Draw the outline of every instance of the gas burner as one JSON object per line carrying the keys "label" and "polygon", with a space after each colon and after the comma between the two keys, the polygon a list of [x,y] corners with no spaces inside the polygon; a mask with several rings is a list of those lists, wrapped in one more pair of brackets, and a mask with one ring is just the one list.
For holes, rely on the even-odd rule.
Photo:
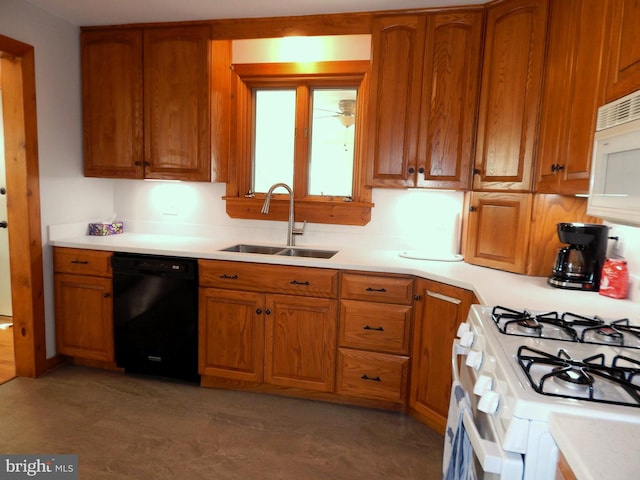
{"label": "gas burner", "polygon": [[553,376],[553,380],[564,387],[575,390],[586,391],[593,385],[594,381],[593,377],[586,373],[582,368],[569,365],[562,367],[554,367],[552,370]]}
{"label": "gas burner", "polygon": [[534,390],[539,394],[558,397],[578,399],[595,402],[619,405],[640,407],[640,387],[635,380],[640,377],[640,362],[624,356],[618,355],[614,356],[610,365],[605,364],[605,355],[601,353],[592,356],[580,361],[572,359],[564,349],[559,349],[556,356],[524,345],[518,348],[516,358],[522,368]]}
{"label": "gas burner", "polygon": [[595,329],[594,337],[598,339],[607,344],[622,345],[623,341],[623,334],[614,328],[610,326],[603,326]]}
{"label": "gas burner", "polygon": [[522,320],[517,321],[516,325],[518,330],[530,336],[541,336],[541,332],[543,325],[534,318],[527,318]]}
{"label": "gas burner", "polygon": [[625,318],[605,324],[602,324],[590,327],[586,327],[582,332],[579,340],[584,343],[611,345],[640,349],[640,327],[629,325],[629,320]]}

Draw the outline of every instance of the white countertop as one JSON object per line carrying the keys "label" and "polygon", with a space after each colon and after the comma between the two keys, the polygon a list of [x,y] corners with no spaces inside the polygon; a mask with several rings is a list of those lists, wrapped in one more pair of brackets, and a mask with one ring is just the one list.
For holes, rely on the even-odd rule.
{"label": "white countertop", "polygon": [[603,420],[571,415],[555,413],[551,415],[549,426],[553,437],[576,477],[580,480],[599,480],[604,479],[627,480],[638,479],[640,470],[640,456],[637,449],[640,444],[640,424]]}
{"label": "white countertop", "polygon": [[228,260],[366,271],[409,274],[441,282],[474,291],[480,302],[486,305],[501,305],[518,309],[569,311],[576,314],[599,315],[608,319],[629,318],[632,323],[640,324],[640,304],[627,300],[616,300],[595,293],[560,289],[548,286],[545,277],[530,277],[458,262],[408,259],[400,256],[401,251],[372,249],[364,247],[334,247],[304,245],[299,248],[338,249],[338,253],[330,259],[321,259],[226,252],[219,250],[240,243],[253,243],[249,241],[220,240],[215,238],[133,233],[125,233],[111,236],[80,236],[52,239],[50,243],[54,246],[130,252],[134,253],[181,256],[208,259]]}

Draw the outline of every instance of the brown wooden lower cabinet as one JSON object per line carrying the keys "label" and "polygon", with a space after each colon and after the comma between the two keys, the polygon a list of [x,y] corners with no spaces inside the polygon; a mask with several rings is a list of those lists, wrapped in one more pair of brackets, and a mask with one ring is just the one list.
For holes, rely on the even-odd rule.
{"label": "brown wooden lower cabinet", "polygon": [[[342,272],[330,269],[205,260],[199,260],[199,372],[204,386],[254,390],[387,409],[407,411],[425,424],[439,431],[444,431],[451,380],[451,347],[458,324],[465,318],[475,298],[472,292],[448,285],[407,275]],[[57,344],[59,353],[106,368],[115,368],[113,342],[111,252],[64,248],[54,248]]]}
{"label": "brown wooden lower cabinet", "polygon": [[337,270],[217,261],[200,261],[199,328],[199,373],[204,376],[203,384],[214,386],[218,379],[255,385],[266,385],[312,392],[333,392],[335,388],[335,375],[337,310],[337,281]]}
{"label": "brown wooden lower cabinet", "polygon": [[79,359],[107,362],[114,362],[112,279],[110,263],[111,252],[66,248],[54,248],[54,280],[56,327],[56,341],[58,353]]}
{"label": "brown wooden lower cabinet", "polygon": [[466,319],[471,304],[477,301],[472,291],[424,279],[417,279],[416,284],[417,299],[415,306],[413,341],[411,352],[412,367],[409,406],[410,413],[428,426],[441,433],[445,431],[452,377],[451,359],[453,342],[459,324]]}

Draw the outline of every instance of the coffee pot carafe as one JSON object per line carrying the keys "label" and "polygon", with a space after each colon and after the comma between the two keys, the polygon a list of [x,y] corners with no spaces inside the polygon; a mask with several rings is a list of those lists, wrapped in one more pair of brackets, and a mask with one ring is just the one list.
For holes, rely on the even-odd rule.
{"label": "coffee pot carafe", "polygon": [[561,242],[569,244],[559,249],[553,268],[552,274],[548,279],[548,285],[560,288],[597,291],[599,287],[601,269],[605,260],[609,227],[604,225],[576,223],[558,223],[557,228],[558,236]]}

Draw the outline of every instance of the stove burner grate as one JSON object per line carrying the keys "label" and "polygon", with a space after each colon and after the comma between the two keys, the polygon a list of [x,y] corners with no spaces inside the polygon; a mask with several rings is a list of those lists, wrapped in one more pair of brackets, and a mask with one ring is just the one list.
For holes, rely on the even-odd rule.
{"label": "stove burner grate", "polygon": [[[609,367],[605,363],[605,358],[604,354],[598,354],[580,361],[572,359],[564,349],[559,349],[558,354],[554,355],[526,346],[520,346],[516,358],[526,375],[531,385],[536,392],[543,395],[584,400],[595,402],[618,405],[640,407],[640,386],[633,381],[640,377],[640,362],[621,355],[615,355]],[[600,382],[605,382],[619,388],[626,395],[617,398],[607,397],[601,398],[596,396],[596,386]],[[569,387],[567,389],[558,391],[549,386],[550,379],[554,383]],[[532,372],[534,368],[541,368],[542,374],[535,377]]]}
{"label": "stove burner grate", "polygon": [[526,310],[520,311],[501,306],[495,306],[492,310],[491,316],[500,333],[507,335],[544,338],[554,340],[605,345],[612,345],[640,349],[640,326],[629,325],[629,319],[621,319],[608,323],[598,316],[588,317],[569,312],[559,313],[554,311],[535,315]]}

